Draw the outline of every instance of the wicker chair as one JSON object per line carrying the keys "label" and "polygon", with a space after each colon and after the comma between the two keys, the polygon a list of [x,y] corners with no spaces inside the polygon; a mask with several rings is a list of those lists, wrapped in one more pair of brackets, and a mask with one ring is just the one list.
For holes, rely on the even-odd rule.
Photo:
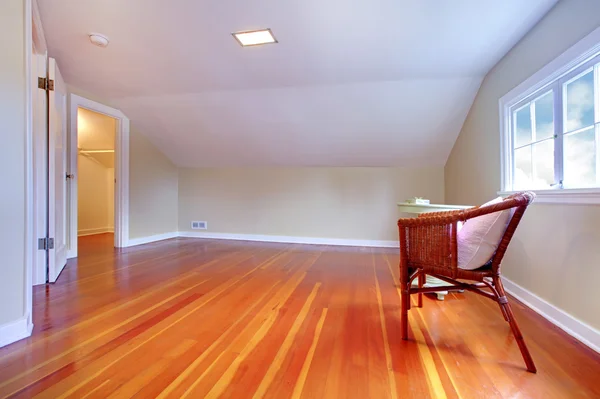
{"label": "wicker chair", "polygon": [[[465,210],[445,212],[427,213],[416,218],[402,219],[398,220],[400,243],[400,283],[402,298],[401,331],[403,339],[408,339],[408,311],[411,305],[410,294],[418,293],[418,307],[422,307],[422,293],[459,289],[471,291],[491,299],[498,303],[505,320],[509,323],[529,372],[535,373],[536,369],[507,299],[500,276],[501,262],[510,241],[526,209],[536,196],[532,192],[522,192],[508,197],[501,202],[490,206],[472,208]],[[509,209],[515,209],[498,247],[491,260],[480,268],[473,270],[459,269],[457,265],[457,224],[478,216]],[[423,288],[426,274],[447,282],[448,286]],[[418,288],[411,285],[416,278],[418,283]],[[472,281],[476,283],[466,283],[457,279]]]}

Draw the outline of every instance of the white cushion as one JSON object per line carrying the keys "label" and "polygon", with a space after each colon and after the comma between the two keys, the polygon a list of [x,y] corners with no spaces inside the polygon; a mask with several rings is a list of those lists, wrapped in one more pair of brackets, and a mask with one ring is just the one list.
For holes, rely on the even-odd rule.
{"label": "white cushion", "polygon": [[[486,264],[491,258],[497,249],[511,217],[511,210],[505,210],[481,216],[468,220],[457,233],[458,267],[467,270],[474,270]],[[502,202],[502,196],[486,203],[482,207]]]}

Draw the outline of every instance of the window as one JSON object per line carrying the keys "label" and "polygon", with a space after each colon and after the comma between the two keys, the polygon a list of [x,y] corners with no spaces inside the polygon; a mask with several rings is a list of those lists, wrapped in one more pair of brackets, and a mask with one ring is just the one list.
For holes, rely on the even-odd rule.
{"label": "window", "polygon": [[534,189],[539,190],[599,187],[600,182],[600,116],[598,99],[600,92],[600,56],[589,61],[558,79],[539,91],[510,107],[509,116],[511,152],[510,166],[512,190]]}
{"label": "window", "polygon": [[554,115],[554,91],[548,91],[517,107],[511,113],[513,124],[512,132],[513,138],[513,190],[538,188],[545,189],[549,188],[561,179],[555,172],[559,168],[555,168],[555,138]]}
{"label": "window", "polygon": [[562,202],[558,197],[585,196],[585,201],[563,201],[581,203],[600,203],[600,27],[500,99],[500,127],[502,142],[502,182],[501,193],[524,190],[535,190],[540,197],[553,198],[552,202]]}

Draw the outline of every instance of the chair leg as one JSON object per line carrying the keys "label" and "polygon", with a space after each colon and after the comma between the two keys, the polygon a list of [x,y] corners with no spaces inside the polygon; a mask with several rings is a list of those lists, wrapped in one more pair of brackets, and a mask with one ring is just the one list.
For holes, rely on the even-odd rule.
{"label": "chair leg", "polygon": [[537,371],[536,367],[528,349],[524,339],[507,298],[500,277],[494,279],[494,283],[499,295],[499,302],[501,310],[506,319],[509,323],[513,334],[518,345],[527,368],[528,372],[536,373]]}
{"label": "chair leg", "polygon": [[[421,271],[418,276],[418,287],[422,289],[425,282],[425,274]],[[419,292],[418,295],[418,302],[417,306],[420,308],[424,307],[423,306],[423,293]]]}

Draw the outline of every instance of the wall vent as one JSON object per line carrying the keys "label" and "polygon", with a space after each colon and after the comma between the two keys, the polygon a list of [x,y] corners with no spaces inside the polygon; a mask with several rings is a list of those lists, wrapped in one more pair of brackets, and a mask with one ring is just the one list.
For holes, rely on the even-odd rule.
{"label": "wall vent", "polygon": [[207,228],[207,222],[205,221],[192,221],[191,224],[191,228],[194,229],[199,229],[206,230]]}

